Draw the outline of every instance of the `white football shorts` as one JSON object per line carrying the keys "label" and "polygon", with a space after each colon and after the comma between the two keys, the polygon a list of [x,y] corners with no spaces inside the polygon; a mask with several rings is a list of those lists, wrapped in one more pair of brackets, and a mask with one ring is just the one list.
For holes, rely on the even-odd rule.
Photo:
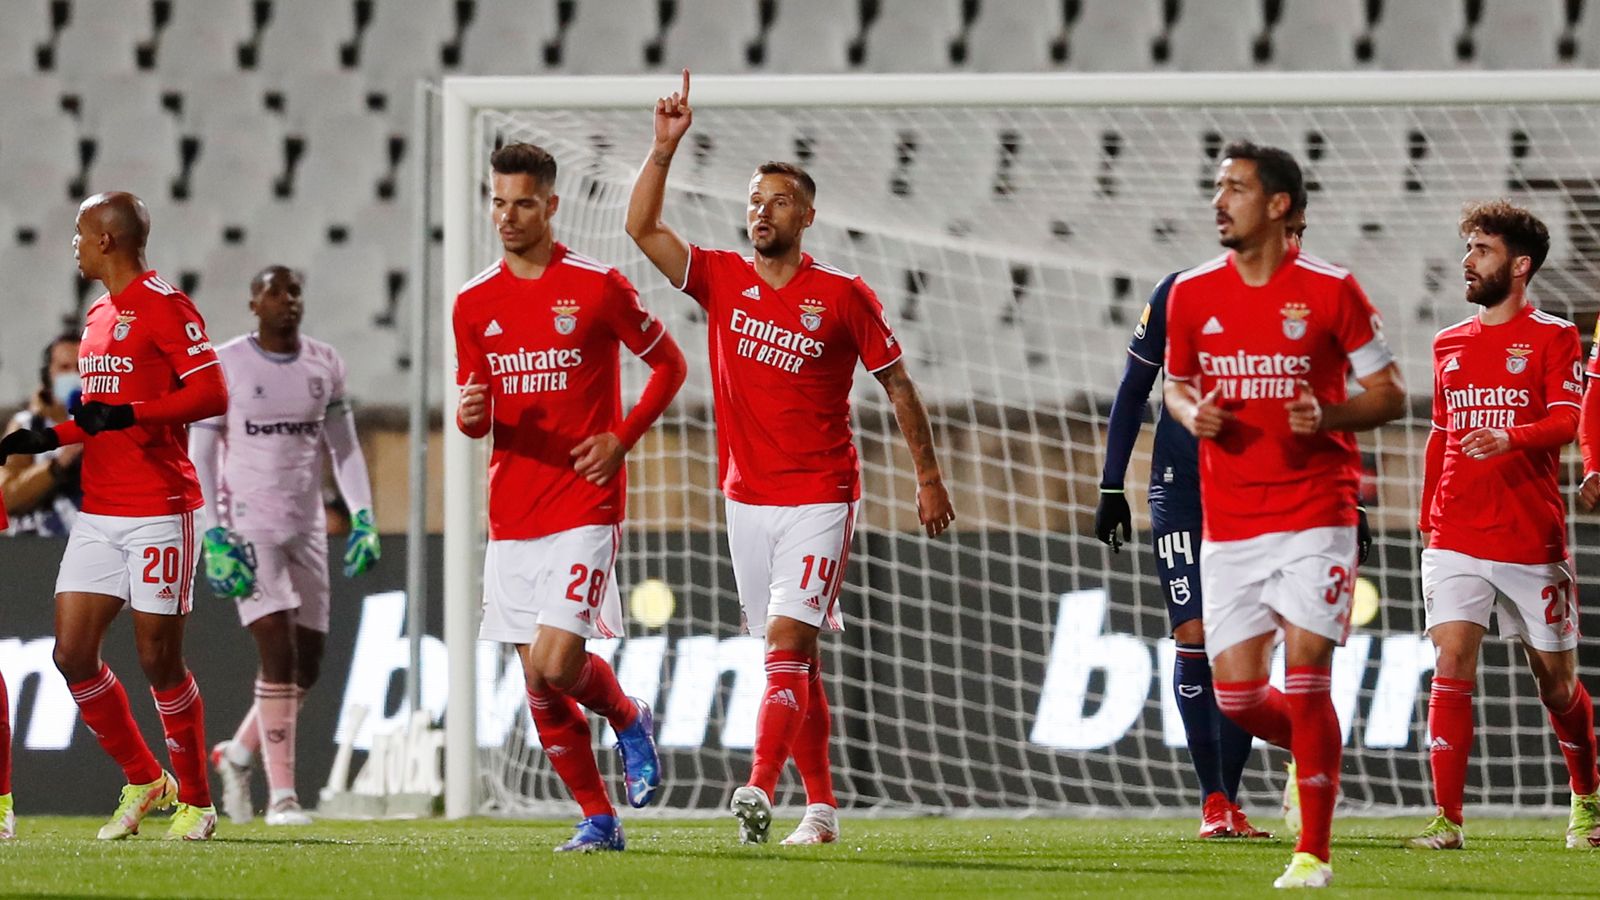
{"label": "white football shorts", "polygon": [[185,615],[191,612],[198,550],[193,512],[157,516],[131,517],[80,513],[74,523],[59,569],[55,593],[84,592],[121,598],[136,611],[161,615]]}
{"label": "white football shorts", "polygon": [[282,539],[254,538],[246,534],[240,535],[252,544],[257,562],[255,591],[235,601],[241,624],[248,626],[266,615],[293,610],[294,625],[327,634],[330,622],[330,596],[327,536],[319,531]]}
{"label": "white football shorts", "polygon": [[1348,525],[1265,534],[1240,541],[1203,541],[1200,554],[1205,640],[1208,655],[1213,659],[1229,647],[1262,634],[1280,632],[1285,622],[1343,644],[1348,634],[1358,554],[1356,528]]}
{"label": "white football shorts", "polygon": [[1558,652],[1575,649],[1579,639],[1577,586],[1570,561],[1541,564],[1518,564],[1479,559],[1456,551],[1429,548],[1421,553],[1421,574],[1428,630],[1443,622],[1468,621],[1488,629],[1491,613],[1496,613],[1502,638],[1518,637],[1539,651]]}
{"label": "white football shorts", "polygon": [[838,600],[847,565],[856,515],[857,503],[830,503],[793,506],[748,505],[728,499],[726,506],[728,542],[746,631],[753,635],[764,636],[768,620],[779,616],[804,622],[826,631],[844,630]]}
{"label": "white football shorts", "polygon": [[623,632],[622,604],[612,572],[620,542],[619,525],[592,525],[577,527],[535,539],[490,541],[485,554],[483,615],[479,638],[484,640],[515,644],[531,644],[538,627],[550,626],[588,638],[618,636]]}

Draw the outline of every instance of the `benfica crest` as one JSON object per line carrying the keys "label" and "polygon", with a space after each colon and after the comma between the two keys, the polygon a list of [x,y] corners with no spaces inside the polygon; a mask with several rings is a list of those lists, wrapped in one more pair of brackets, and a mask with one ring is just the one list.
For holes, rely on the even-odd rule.
{"label": "benfica crest", "polygon": [[1310,314],[1310,308],[1304,303],[1289,303],[1282,308],[1281,312],[1284,317],[1283,324],[1283,333],[1289,340],[1300,340],[1305,336],[1308,330],[1307,318]]}
{"label": "benfica crest", "polygon": [[130,332],[132,324],[137,317],[133,314],[128,314],[124,313],[117,316],[117,322],[113,329],[113,335],[114,339],[120,341],[126,338]]}
{"label": "benfica crest", "polygon": [[556,304],[552,309],[555,313],[554,326],[558,333],[562,335],[569,335],[575,330],[577,323],[576,314],[581,307],[570,301]]}
{"label": "benfica crest", "polygon": [[825,312],[825,307],[813,300],[800,305],[802,313],[800,320],[802,325],[809,331],[815,331],[822,325],[821,313]]}
{"label": "benfica crest", "polygon": [[1508,356],[1506,360],[1506,368],[1509,373],[1515,375],[1522,373],[1527,369],[1528,359],[1532,352],[1531,346],[1527,344],[1515,344],[1508,348]]}

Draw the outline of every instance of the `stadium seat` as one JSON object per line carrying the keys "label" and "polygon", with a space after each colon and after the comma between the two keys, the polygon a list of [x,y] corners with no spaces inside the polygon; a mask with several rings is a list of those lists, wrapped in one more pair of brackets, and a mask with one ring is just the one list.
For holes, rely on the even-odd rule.
{"label": "stadium seat", "polygon": [[1180,4],[1180,12],[1169,33],[1171,53],[1169,65],[1177,69],[1189,71],[1226,71],[1247,70],[1255,67],[1254,47],[1265,27],[1261,0],[1190,0]]}
{"label": "stadium seat", "polygon": [[334,71],[341,68],[341,46],[355,35],[353,4],[348,0],[272,0],[270,17],[260,35],[256,68],[269,78],[299,71]]}
{"label": "stadium seat", "polygon": [[316,197],[310,200],[298,197],[292,200],[281,200],[258,207],[244,225],[244,244],[258,255],[261,266],[280,264],[299,269],[304,269],[327,241],[329,216],[338,215],[338,210],[330,208]]}
{"label": "stadium seat", "polygon": [[0,28],[0,79],[14,75],[31,74],[38,71],[38,50],[50,42],[53,34],[49,4],[41,2],[7,4],[5,27]]}
{"label": "stadium seat", "polygon": [[126,108],[101,112],[87,130],[87,137],[93,142],[94,150],[90,165],[91,171],[104,166],[114,167],[130,163],[147,164],[175,176],[179,169],[179,141],[177,124],[171,115],[159,111],[149,112]]}
{"label": "stadium seat", "polygon": [[870,23],[865,35],[865,69],[876,72],[940,72],[953,68],[951,44],[961,33],[963,22],[960,0],[880,0],[877,17]]}
{"label": "stadium seat", "polygon": [[860,31],[859,7],[855,0],[781,0],[765,40],[764,70],[774,73],[803,72],[820,74],[844,72],[850,68],[849,47]]}
{"label": "stadium seat", "polygon": [[1379,68],[1394,70],[1450,70],[1459,66],[1456,44],[1467,28],[1465,4],[1459,0],[1383,0],[1372,29],[1374,56]]}
{"label": "stadium seat", "polygon": [[1368,29],[1364,0],[1283,0],[1280,17],[1271,32],[1271,65],[1277,69],[1295,71],[1342,71],[1357,66],[1356,44]]}
{"label": "stadium seat", "polygon": [[6,132],[0,134],[0,196],[24,209],[31,205],[59,203],[69,198],[68,185],[80,172],[79,140],[70,120],[62,114],[43,114],[8,119]]}
{"label": "stadium seat", "polygon": [[162,85],[154,73],[138,73],[117,78],[104,78],[78,81],[67,95],[76,99],[79,118],[89,130],[94,130],[102,117],[133,114],[142,115],[165,114],[162,104]]}
{"label": "stadium seat", "polygon": [[310,71],[286,75],[277,81],[277,90],[284,103],[283,111],[291,128],[301,130],[320,117],[366,114],[367,110],[367,81],[359,71],[346,70],[331,72]]}
{"label": "stadium seat", "polygon": [[96,4],[80,3],[74,5],[70,21],[57,37],[54,69],[73,81],[131,74],[138,69],[137,48],[140,42],[150,39],[154,31],[150,3],[145,0],[106,0]]}
{"label": "stadium seat", "polygon": [[375,402],[396,402],[395,378],[399,346],[395,329],[378,327],[373,320],[387,308],[389,296],[388,273],[379,250],[368,245],[326,246],[314,256],[305,271],[306,323],[307,331],[353,354],[359,348],[362,364],[350,368],[349,391],[354,398]]}
{"label": "stadium seat", "polygon": [[656,0],[613,0],[603,6],[596,4],[575,4],[571,18],[561,36],[560,67],[564,73],[579,75],[591,74],[624,75],[641,73],[650,68],[646,60],[645,46],[656,39],[660,29],[659,6]]}
{"label": "stadium seat", "polygon": [[441,67],[441,52],[444,45],[454,38],[456,30],[455,3],[395,4],[397,3],[373,3],[373,17],[360,34],[359,67],[371,78],[382,80],[397,77],[420,77],[437,75]]}
{"label": "stadium seat", "polygon": [[62,99],[67,90],[59,78],[52,74],[35,74],[31,75],[0,75],[0,141],[19,133],[12,123],[19,119],[24,120],[46,115],[60,114],[62,110]]}
{"label": "stadium seat", "polygon": [[1065,38],[1064,4],[1059,0],[992,0],[979,6],[978,15],[967,33],[967,69],[977,72],[1026,72],[1047,71],[1056,67],[1051,53],[1053,45]]}
{"label": "stadium seat", "polygon": [[380,117],[367,114],[321,116],[311,121],[304,131],[306,145],[305,154],[295,173],[294,192],[296,197],[314,199],[331,220],[343,223],[356,210],[377,199],[377,182],[389,171],[388,154],[389,137],[387,123]]}
{"label": "stadium seat", "polygon": [[409,204],[378,201],[356,210],[350,218],[349,238],[352,242],[372,246],[379,251],[386,267],[391,270],[409,270],[414,262],[414,236],[418,227],[415,211]]}
{"label": "stadium seat", "polygon": [[230,73],[211,75],[191,75],[165,82],[166,88],[181,98],[181,120],[186,134],[200,134],[211,121],[230,119],[239,116],[253,116],[265,114],[267,110],[265,103],[267,88],[259,75],[249,71],[237,71]]}
{"label": "stadium seat", "polygon": [[274,199],[274,183],[285,171],[284,129],[281,119],[267,112],[214,118],[209,121],[201,138],[198,154],[190,174],[190,201],[213,205],[230,213],[241,210],[251,210]]}
{"label": "stadium seat", "polygon": [[1165,29],[1163,0],[1081,0],[1079,15],[1070,25],[1067,65],[1076,71],[1147,71],[1154,67],[1153,44]]}
{"label": "stadium seat", "polygon": [[546,69],[546,46],[557,34],[556,0],[476,0],[472,21],[463,32],[461,70],[464,74],[485,75],[522,75],[543,73]]}
{"label": "stadium seat", "polygon": [[197,273],[203,269],[211,253],[222,244],[223,219],[220,213],[209,205],[163,201],[158,198],[146,198],[151,220],[151,231],[147,256],[152,266],[176,284],[184,272]]}
{"label": "stadium seat", "polygon": [[251,0],[209,0],[203,3],[181,2],[170,4],[170,18],[158,34],[156,56],[157,68],[164,76],[181,78],[189,75],[212,76],[239,70],[239,48],[253,37],[254,21]]}
{"label": "stadium seat", "polygon": [[675,16],[666,30],[663,45],[663,67],[670,70],[687,66],[696,72],[717,73],[739,73],[751,68],[747,50],[759,38],[761,27],[757,0],[700,0],[701,2],[677,4]]}
{"label": "stadium seat", "polygon": [[1476,51],[1475,60],[1482,68],[1500,70],[1542,69],[1560,65],[1559,42],[1567,29],[1565,0],[1483,0],[1482,12],[1472,33]]}

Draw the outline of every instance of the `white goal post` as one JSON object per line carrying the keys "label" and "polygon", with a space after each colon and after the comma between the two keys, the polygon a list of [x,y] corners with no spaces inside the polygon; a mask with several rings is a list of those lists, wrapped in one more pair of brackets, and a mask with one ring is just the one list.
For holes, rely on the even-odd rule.
{"label": "white goal post", "polygon": [[[1600,253],[1600,72],[1002,75],[695,77],[695,126],[674,167],[664,217],[693,240],[737,247],[745,176],[760,160],[808,155],[819,182],[818,227],[806,246],[821,259],[863,274],[883,299],[932,410],[958,511],[957,538],[944,545],[907,535],[907,468],[895,454],[899,437],[864,373],[855,393],[866,483],[864,527],[843,600],[852,619],[869,606],[892,627],[867,627],[829,662],[842,800],[868,808],[950,812],[1149,812],[1196,800],[1168,690],[1170,653],[1143,520],[1144,448],[1129,472],[1141,534],[1116,558],[1088,535],[1110,397],[1143,299],[1160,275],[1214,256],[1204,180],[1220,140],[1247,137],[1294,151],[1313,182],[1307,249],[1354,270],[1395,335],[1416,412],[1426,415],[1429,337],[1466,314],[1451,256],[1460,202],[1504,193],[1531,204],[1550,222],[1557,245],[1533,292],[1555,313],[1593,314]],[[476,645],[482,559],[484,447],[454,429],[454,347],[449,315],[456,289],[495,258],[482,191],[487,154],[499,137],[550,146],[563,167],[557,237],[624,270],[686,348],[704,343],[692,305],[646,267],[621,232],[620,210],[649,140],[652,103],[679,84],[667,73],[641,78],[445,78],[442,91],[443,255],[439,303],[445,464],[444,623],[449,662],[445,815],[562,809],[527,728],[512,722],[522,692],[503,690],[504,661]],[[678,742],[667,773],[687,783],[668,802],[705,810],[749,760],[738,734],[742,670],[719,541],[708,410],[692,376],[684,394],[630,461],[630,538],[618,560],[624,594],[645,577],[666,581],[683,605],[671,623],[633,624],[615,658],[625,685],[648,684],[673,727],[721,735]],[[1418,745],[1431,656],[1421,635],[1413,523],[1423,434],[1417,416],[1362,441],[1374,461],[1380,546],[1367,577],[1382,602],[1335,667],[1335,693],[1347,734],[1345,802],[1376,810],[1426,803],[1426,749]],[[1487,655],[1469,800],[1549,809],[1565,789],[1558,757],[1519,659],[1497,648]],[[1246,793],[1267,797],[1271,773],[1255,759]],[[673,698],[693,680],[698,713],[673,708]],[[484,728],[518,746],[495,751]]]}

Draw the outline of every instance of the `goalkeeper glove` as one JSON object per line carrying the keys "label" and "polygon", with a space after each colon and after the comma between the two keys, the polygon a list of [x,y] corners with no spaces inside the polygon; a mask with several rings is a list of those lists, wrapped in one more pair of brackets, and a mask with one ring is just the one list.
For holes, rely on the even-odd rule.
{"label": "goalkeeper glove", "polygon": [[1367,562],[1372,548],[1373,540],[1367,514],[1364,506],[1358,505],[1358,524],[1357,529],[1358,551],[1358,562],[1363,564]]}
{"label": "goalkeeper glove", "polygon": [[354,577],[367,571],[381,556],[379,537],[374,524],[371,510],[363,509],[356,511],[352,517],[352,529],[347,541],[343,572],[346,577]]}
{"label": "goalkeeper glove", "polygon": [[1120,545],[1131,537],[1131,512],[1123,490],[1101,488],[1099,495],[1099,500],[1094,519],[1094,530],[1097,538],[1112,548],[1114,552],[1120,552]]}
{"label": "goalkeeper glove", "polygon": [[103,403],[99,401],[91,401],[81,405],[74,415],[74,420],[88,435],[96,435],[102,432],[126,429],[134,424],[134,414],[132,406],[127,404],[117,405]]}
{"label": "goalkeeper glove", "polygon": [[203,537],[206,578],[214,594],[223,598],[236,599],[249,596],[254,589],[256,580],[256,559],[252,545],[237,534],[218,525],[206,531]]}
{"label": "goalkeeper glove", "polygon": [[59,439],[53,429],[36,429],[20,428],[0,438],[0,462],[4,462],[8,455],[36,455],[56,449],[59,445]]}

